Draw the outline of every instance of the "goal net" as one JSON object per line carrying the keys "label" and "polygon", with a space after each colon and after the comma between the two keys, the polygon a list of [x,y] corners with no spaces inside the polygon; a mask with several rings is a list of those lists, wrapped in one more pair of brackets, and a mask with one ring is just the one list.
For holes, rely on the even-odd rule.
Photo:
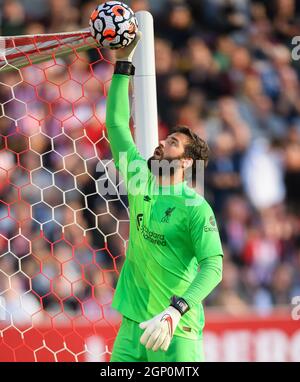
{"label": "goal net", "polygon": [[[113,71],[112,52],[98,49],[87,31],[54,35],[24,36],[0,39],[0,286],[0,361],[108,361],[120,319],[117,313],[111,309],[111,303],[118,276],[124,257],[128,235],[128,221],[127,198],[119,193],[122,181],[115,175],[104,124],[105,119],[106,97]],[[112,195],[99,193],[99,187],[108,184],[116,191]]]}

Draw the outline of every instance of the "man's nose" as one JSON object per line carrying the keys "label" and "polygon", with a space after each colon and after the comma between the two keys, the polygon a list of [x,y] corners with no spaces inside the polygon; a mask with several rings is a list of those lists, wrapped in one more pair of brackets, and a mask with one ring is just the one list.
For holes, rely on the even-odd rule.
{"label": "man's nose", "polygon": [[160,141],[160,147],[161,145],[164,149],[165,145],[165,140],[161,140],[163,141]]}

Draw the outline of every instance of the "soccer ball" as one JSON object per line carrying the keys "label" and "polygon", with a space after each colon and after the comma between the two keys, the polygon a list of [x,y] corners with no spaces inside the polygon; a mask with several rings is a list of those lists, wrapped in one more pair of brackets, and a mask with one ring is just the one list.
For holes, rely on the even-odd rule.
{"label": "soccer ball", "polygon": [[113,49],[117,49],[128,46],[135,38],[138,28],[138,23],[134,13],[127,5],[119,1],[109,1],[98,6],[93,12],[90,18],[89,24],[91,33],[101,47]]}

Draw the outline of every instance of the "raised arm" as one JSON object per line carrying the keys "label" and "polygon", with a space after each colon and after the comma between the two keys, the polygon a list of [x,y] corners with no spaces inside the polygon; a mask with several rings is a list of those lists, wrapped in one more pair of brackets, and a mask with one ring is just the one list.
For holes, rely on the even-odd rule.
{"label": "raised arm", "polygon": [[129,126],[130,113],[128,92],[129,80],[129,76],[120,74],[114,74],[112,80],[107,100],[106,119],[106,127],[114,160],[117,167],[119,167],[120,152],[128,152],[134,148],[131,147],[135,146]]}
{"label": "raised arm", "polygon": [[129,97],[128,92],[130,75],[134,73],[134,68],[132,64],[133,55],[141,35],[139,33],[136,38],[128,47],[120,49],[116,51],[116,58],[117,60],[112,81],[108,94],[106,116],[106,126],[113,156],[116,165],[119,169],[120,161],[120,154],[123,153],[130,155],[137,150],[130,131],[129,124],[130,114]]}

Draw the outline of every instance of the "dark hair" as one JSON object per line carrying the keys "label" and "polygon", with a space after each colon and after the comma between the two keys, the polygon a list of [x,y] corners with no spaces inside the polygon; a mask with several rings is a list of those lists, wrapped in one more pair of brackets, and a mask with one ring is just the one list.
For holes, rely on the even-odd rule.
{"label": "dark hair", "polygon": [[209,159],[209,154],[210,150],[208,144],[196,134],[192,130],[186,126],[177,126],[173,131],[173,133],[181,133],[186,135],[189,139],[189,143],[185,145],[185,151],[184,153],[185,157],[193,159],[192,172],[194,174],[196,170],[196,160],[204,160],[204,167],[206,167],[208,163]]}
{"label": "dark hair", "polygon": [[205,168],[207,166],[209,158],[209,152],[210,150],[208,144],[196,134],[189,128],[186,126],[178,126],[172,131],[175,133],[181,133],[186,135],[189,139],[189,143],[185,145],[185,156],[191,158],[195,160],[203,160],[205,164]]}

